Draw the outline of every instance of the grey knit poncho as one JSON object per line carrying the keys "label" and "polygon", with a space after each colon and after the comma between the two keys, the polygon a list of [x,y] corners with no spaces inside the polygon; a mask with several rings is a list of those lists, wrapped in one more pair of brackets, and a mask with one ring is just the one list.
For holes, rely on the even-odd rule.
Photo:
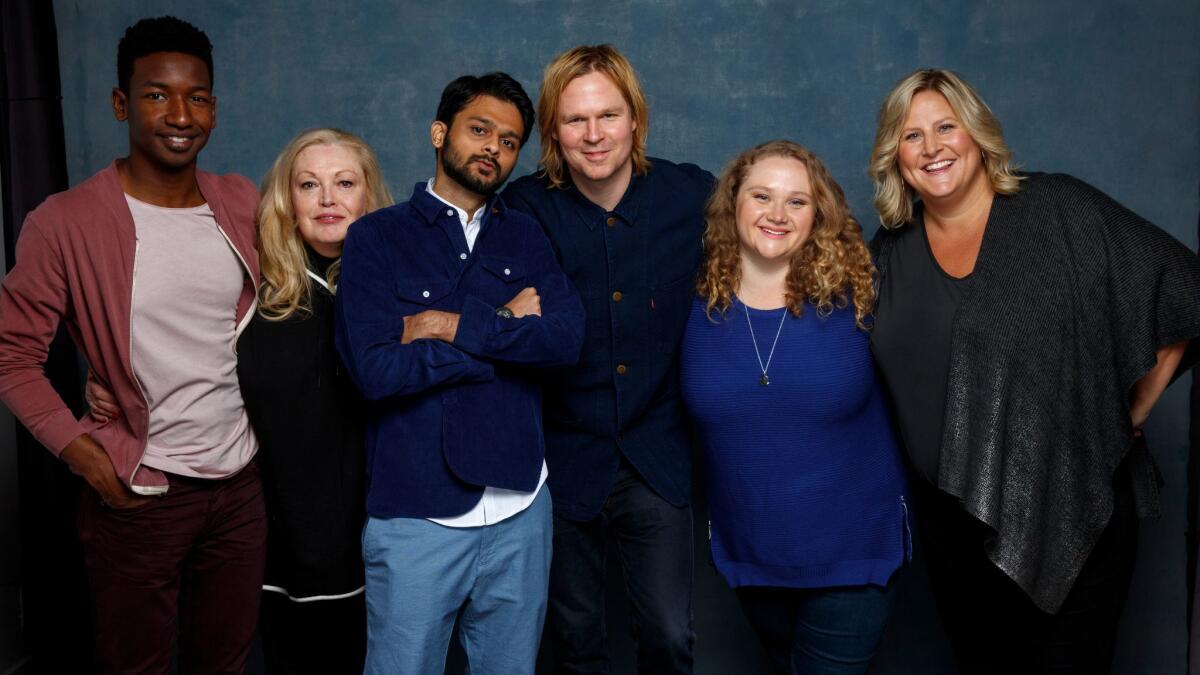
{"label": "grey knit poncho", "polygon": [[[1156,348],[1193,339],[1178,372],[1184,372],[1195,360],[1200,332],[1200,259],[1178,241],[1092,187],[1068,175],[1029,174],[1016,195],[995,197],[978,258],[953,323],[938,488],[962,499],[965,509],[996,532],[986,545],[988,557],[1048,613],[1058,610],[1108,521],[1113,507],[1112,474],[1128,454],[1140,516],[1157,509],[1159,478],[1144,443],[1135,444],[1129,415],[1131,387],[1156,364]],[[873,243],[881,276],[885,274],[892,244],[915,228],[908,226],[880,232]]]}

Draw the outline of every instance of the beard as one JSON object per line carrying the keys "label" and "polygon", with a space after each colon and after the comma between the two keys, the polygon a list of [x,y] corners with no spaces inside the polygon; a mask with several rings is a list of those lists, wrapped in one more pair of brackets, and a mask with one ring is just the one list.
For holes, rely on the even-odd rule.
{"label": "beard", "polygon": [[[473,155],[464,159],[447,138],[447,143],[441,154],[441,162],[443,170],[448,177],[470,191],[486,198],[495,193],[508,177],[508,173],[502,172],[498,160],[487,155]],[[489,180],[484,179],[473,174],[469,168],[471,163],[478,160],[484,160],[490,163],[494,169],[493,177]]]}

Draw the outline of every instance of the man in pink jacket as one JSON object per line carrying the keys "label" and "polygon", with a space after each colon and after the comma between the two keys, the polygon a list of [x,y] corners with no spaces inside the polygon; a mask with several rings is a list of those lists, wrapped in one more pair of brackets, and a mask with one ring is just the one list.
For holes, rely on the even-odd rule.
{"label": "man in pink jacket", "polygon": [[[258,196],[251,182],[237,175],[218,176],[197,170],[196,160],[216,122],[210,42],[201,30],[173,17],[142,20],[128,29],[118,48],[118,85],[111,94],[114,117],[128,124],[130,154],[68,191],[52,196],[26,217],[16,248],[16,264],[0,286],[0,398],[43,444],[90,484],[81,501],[78,523],[96,613],[97,663],[103,673],[168,673],[178,625],[181,671],[192,673],[241,673],[257,619],[264,558],[266,524],[259,477],[252,460],[258,445],[246,417],[236,376],[235,340],[254,312],[258,274],[254,219]],[[111,420],[75,419],[43,373],[48,347],[61,321],[65,324],[95,378],[113,393],[124,414]]]}

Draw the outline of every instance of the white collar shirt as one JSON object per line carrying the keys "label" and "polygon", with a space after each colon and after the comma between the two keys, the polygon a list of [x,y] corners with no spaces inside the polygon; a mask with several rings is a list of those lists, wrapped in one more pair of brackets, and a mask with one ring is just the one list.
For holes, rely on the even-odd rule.
{"label": "white collar shirt", "polygon": [[[530,506],[543,486],[548,476],[548,469],[544,460],[537,487],[529,493],[486,486],[480,499],[472,509],[457,516],[446,518],[428,518],[427,520],[444,526],[457,528],[476,527],[494,524],[518,514]],[[434,178],[429,178],[426,187],[426,191],[456,212],[468,244],[468,248],[472,250],[481,228],[481,222],[486,206],[482,206],[468,219],[466,211],[443,199],[434,189]]]}
{"label": "white collar shirt", "polygon": [[435,190],[435,178],[430,178],[427,182],[426,191],[444,204],[453,209],[457,216],[463,229],[468,246],[468,250],[472,250],[481,228],[481,222],[486,206],[481,206],[469,219],[466,211],[444,199]]}

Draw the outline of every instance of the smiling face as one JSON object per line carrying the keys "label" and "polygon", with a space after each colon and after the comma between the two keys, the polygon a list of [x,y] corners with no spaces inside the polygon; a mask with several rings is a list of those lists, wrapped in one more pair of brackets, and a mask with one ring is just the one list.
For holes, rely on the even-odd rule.
{"label": "smiling face", "polygon": [[981,150],[959,120],[945,97],[936,91],[924,90],[913,96],[901,133],[898,155],[899,168],[904,181],[926,202],[962,199],[976,191],[991,189],[982,159]]}
{"label": "smiling face", "polygon": [[627,184],[632,173],[631,157],[637,125],[633,119],[629,105],[614,82],[604,73],[592,72],[573,79],[564,89],[560,97],[554,138],[560,145],[564,160],[576,185],[586,182],[598,185],[613,182]]}
{"label": "smiling face", "polygon": [[128,93],[115,88],[111,96],[115,119],[128,122],[130,142],[130,162],[146,169],[173,172],[193,167],[197,156],[216,125],[216,99],[211,92],[211,76],[205,63],[195,56],[174,52],[156,52],[134,59]]}
{"label": "smiling face", "polygon": [[736,194],[735,203],[735,222],[743,260],[760,266],[764,263],[786,262],[801,248],[811,233],[815,218],[815,208],[808,170],[804,163],[792,157],[770,156],[759,160],[750,167]]}
{"label": "smiling face", "polygon": [[[496,191],[509,176],[518,159],[524,127],[519,110],[513,104],[488,95],[479,95],[455,115],[449,127],[441,122],[434,122],[431,132],[433,144],[438,150],[440,159],[436,179],[439,192],[453,192],[455,187],[460,187],[479,197],[487,197]],[[446,184],[447,180],[453,182],[454,186]]]}
{"label": "smiling face", "polygon": [[353,151],[342,145],[317,144],[307,147],[296,156],[291,177],[291,201],[298,228],[304,241],[323,257],[334,258],[339,256],[349,225],[366,213],[367,191],[361,163]]}

